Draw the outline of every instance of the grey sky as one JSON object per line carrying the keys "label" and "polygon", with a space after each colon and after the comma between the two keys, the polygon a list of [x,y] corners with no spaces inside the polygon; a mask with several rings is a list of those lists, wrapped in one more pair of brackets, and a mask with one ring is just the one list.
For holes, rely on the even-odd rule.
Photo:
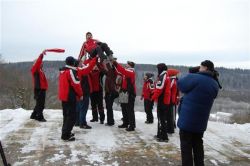
{"label": "grey sky", "polygon": [[151,63],[155,64],[161,62],[174,65],[196,65],[205,59],[210,59],[214,62],[216,66],[250,68],[250,0],[177,0],[173,1],[165,0],[104,0],[1,0],[1,44],[0,51],[7,62],[31,61],[35,59],[42,50],[46,48],[62,48],[66,49],[65,54],[48,54],[45,59],[50,60],[62,60],[69,55],[77,57],[87,31],[91,31],[95,38],[108,43],[114,52],[119,61],[133,60],[137,63]]}

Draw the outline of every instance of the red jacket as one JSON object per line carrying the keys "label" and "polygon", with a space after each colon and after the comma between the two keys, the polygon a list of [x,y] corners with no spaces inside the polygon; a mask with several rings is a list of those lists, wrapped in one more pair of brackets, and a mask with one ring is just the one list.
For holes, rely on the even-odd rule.
{"label": "red jacket", "polygon": [[45,75],[43,71],[41,65],[42,67],[42,63],[43,55],[41,54],[33,65],[31,69],[32,77],[32,78],[34,89],[40,89],[47,90],[48,88],[48,83]]}
{"label": "red jacket", "polygon": [[177,86],[177,78],[176,76],[172,76],[171,78],[170,76],[171,84],[171,104],[176,105],[178,105],[179,101],[179,90]]}
{"label": "red jacket", "polygon": [[[117,71],[121,73],[122,75],[122,85],[121,89],[124,90],[128,91],[128,92],[133,94],[136,95],[136,90],[135,77],[135,73],[134,68],[128,68],[126,69],[124,68],[119,64],[117,62],[116,67]],[[130,83],[131,85],[131,86],[129,85]],[[132,87],[132,88],[129,87],[133,86]]]}
{"label": "red jacket", "polygon": [[154,88],[154,80],[153,82],[152,78],[150,78],[145,81],[144,82],[143,86],[142,95],[141,95],[144,99],[145,100],[151,100],[151,97],[153,96],[151,96],[153,92]]}
{"label": "red jacket", "polygon": [[86,52],[90,53],[92,50],[96,48],[97,44],[99,41],[95,39],[89,39],[83,43],[79,56],[79,58],[80,58],[86,54]]}
{"label": "red jacket", "polygon": [[156,85],[152,98],[153,101],[160,103],[166,104],[166,105],[170,104],[171,94],[170,79],[167,72],[165,71],[163,71],[158,77],[156,84]]}
{"label": "red jacket", "polygon": [[89,95],[91,94],[93,90],[90,76],[90,73],[96,64],[97,59],[96,57],[92,59],[89,59],[85,60],[82,67],[78,68],[78,76],[80,79],[82,90],[84,95]]}
{"label": "red jacket", "polygon": [[168,69],[168,74],[170,78],[171,84],[170,83],[171,91],[171,104],[178,105],[179,101],[179,91],[177,85],[177,76],[180,72],[179,70],[173,69]]}
{"label": "red jacket", "polygon": [[98,70],[92,70],[92,72],[90,72],[90,76],[92,88],[92,92],[99,92],[102,88],[100,80],[100,71]]}
{"label": "red jacket", "polygon": [[80,99],[81,96],[83,96],[82,90],[81,88],[80,81],[77,76],[77,71],[75,67],[73,67],[66,65],[64,68],[60,69],[59,80],[59,89],[58,94],[59,100],[66,102],[71,101],[75,102],[75,101]]}

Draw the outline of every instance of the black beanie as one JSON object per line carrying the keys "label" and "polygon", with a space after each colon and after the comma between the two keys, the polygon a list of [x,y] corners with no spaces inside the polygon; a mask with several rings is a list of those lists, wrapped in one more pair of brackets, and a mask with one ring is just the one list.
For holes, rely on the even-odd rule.
{"label": "black beanie", "polygon": [[209,71],[214,71],[214,66],[213,62],[210,61],[210,60],[206,60],[202,62],[201,63],[202,66],[206,66],[207,67]]}
{"label": "black beanie", "polygon": [[127,63],[130,67],[134,68],[135,67],[135,63],[131,61],[127,61]]}
{"label": "black beanie", "polygon": [[145,74],[147,78],[150,78],[154,76],[154,74],[152,73],[147,73]]}
{"label": "black beanie", "polygon": [[158,65],[157,63],[158,75],[162,73],[164,71],[168,69],[168,68],[165,63],[159,63]]}
{"label": "black beanie", "polygon": [[65,61],[66,65],[73,66],[75,65],[76,59],[75,61],[74,57],[70,56],[68,57],[67,57]]}

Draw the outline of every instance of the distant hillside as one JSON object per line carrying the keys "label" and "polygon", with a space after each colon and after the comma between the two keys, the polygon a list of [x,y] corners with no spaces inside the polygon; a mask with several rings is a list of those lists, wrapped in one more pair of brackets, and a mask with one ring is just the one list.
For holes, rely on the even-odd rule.
{"label": "distant hillside", "polygon": [[[0,64],[0,100],[0,109],[7,108],[13,108],[22,107],[28,109],[32,109],[34,105],[32,84],[31,77],[30,69],[33,63],[31,62],[21,62],[19,63]],[[250,103],[250,70],[236,69],[216,68],[220,74],[220,81],[223,87],[219,94],[219,98],[223,98],[235,102],[241,102]],[[44,61],[44,69],[49,82],[49,90],[47,91],[46,102],[46,108],[61,108],[61,105],[57,98],[57,88],[59,69],[60,67],[64,66],[64,62],[60,61]],[[157,75],[156,65],[142,64],[136,64],[135,71],[136,69],[136,77],[137,95],[140,95],[143,83],[143,76],[145,72],[152,72]],[[187,72],[189,67],[183,66],[169,66],[169,68],[174,68],[180,70],[182,74],[187,74]],[[139,108],[139,110],[143,110],[143,106],[142,102],[138,100],[136,104]],[[227,111],[220,104],[219,110]],[[246,107],[245,109],[250,112],[250,108]]]}

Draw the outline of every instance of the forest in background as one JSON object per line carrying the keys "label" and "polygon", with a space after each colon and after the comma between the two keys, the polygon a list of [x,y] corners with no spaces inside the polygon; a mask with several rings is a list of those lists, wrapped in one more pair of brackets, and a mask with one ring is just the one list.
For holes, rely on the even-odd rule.
{"label": "forest in background", "polygon": [[[212,112],[226,112],[234,114],[234,122],[241,123],[250,122],[250,70],[220,68],[216,68],[220,74],[219,79],[223,87],[220,91],[218,96],[213,107]],[[1,64],[0,62],[0,109],[13,108],[17,108],[21,107],[27,109],[33,109],[34,105],[33,93],[31,75],[30,69],[33,63],[34,62],[4,63],[0,57]],[[61,109],[61,104],[57,97],[57,87],[59,71],[60,67],[64,66],[64,61],[44,61],[44,70],[49,83],[49,88],[46,95],[46,108],[51,109]],[[143,82],[143,77],[146,72],[151,72],[157,75],[156,65],[142,64],[136,64],[135,71],[136,69],[136,76],[137,96],[140,96],[142,88]],[[182,74],[187,74],[189,66],[178,66],[168,65],[169,68],[174,68],[180,70]],[[137,97],[135,105],[135,111],[143,111],[143,102]],[[119,109],[119,105],[115,105],[115,109]]]}

